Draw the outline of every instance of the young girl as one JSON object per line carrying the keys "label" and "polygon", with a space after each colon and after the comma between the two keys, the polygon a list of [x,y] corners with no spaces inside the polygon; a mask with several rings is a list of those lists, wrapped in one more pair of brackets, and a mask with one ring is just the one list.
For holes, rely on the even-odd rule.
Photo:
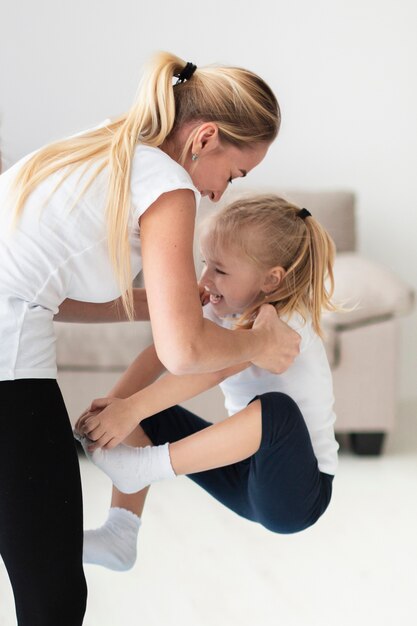
{"label": "young girl", "polygon": [[[329,505],[337,459],[337,445],[333,428],[334,421],[332,379],[321,337],[320,317],[323,309],[335,309],[330,300],[333,289],[332,269],[334,246],[327,233],[307,211],[273,195],[239,200],[222,210],[206,224],[201,240],[201,247],[206,267],[201,281],[209,301],[204,308],[205,317],[226,328],[250,328],[262,302],[272,303],[280,316],[301,335],[301,352],[292,367],[279,376],[247,363],[207,375],[179,376],[166,375],[151,385],[124,399],[109,398],[95,401],[90,410],[105,409],[96,414],[86,413],[79,420],[75,428],[83,435],[83,446],[91,460],[109,476],[119,491],[125,494],[137,492],[157,480],[186,474],[221,502],[240,515],[274,532],[291,533],[300,531],[315,523]],[[134,563],[136,551],[136,537],[144,494],[129,496],[115,493],[109,518],[104,526],[85,535],[85,561],[125,570]],[[216,384],[220,383],[230,418],[212,425],[179,406],[172,406]],[[133,391],[141,358],[112,392],[123,398]],[[139,422],[139,427],[128,442],[148,447],[132,447],[119,443]],[[329,279],[329,292],[325,284],[326,274]]]}

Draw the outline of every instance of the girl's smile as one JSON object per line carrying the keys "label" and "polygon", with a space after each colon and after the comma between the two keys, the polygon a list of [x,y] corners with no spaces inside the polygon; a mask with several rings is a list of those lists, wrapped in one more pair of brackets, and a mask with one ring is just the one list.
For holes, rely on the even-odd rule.
{"label": "girl's smile", "polygon": [[216,250],[216,259],[210,253],[210,247],[203,241],[201,245],[205,267],[200,281],[210,296],[210,301],[219,316],[241,313],[255,302],[261,296],[266,272],[261,270],[252,263],[248,262],[243,256]]}
{"label": "girl's smile", "polygon": [[210,295],[210,300],[211,304],[215,305],[219,303],[222,298],[223,297],[219,294],[211,293],[208,287],[206,286],[205,285],[205,289]]}

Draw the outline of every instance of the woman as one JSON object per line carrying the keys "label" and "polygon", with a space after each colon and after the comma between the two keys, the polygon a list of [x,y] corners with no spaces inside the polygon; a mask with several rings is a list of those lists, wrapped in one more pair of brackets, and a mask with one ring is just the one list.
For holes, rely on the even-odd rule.
{"label": "woman", "polygon": [[[0,177],[0,334],[2,349],[0,357],[0,550],[13,585],[19,626],[81,625],[85,609],[86,591],[82,567],[82,506],[79,470],[68,417],[56,380],[53,318],[70,320],[119,319],[120,309],[128,320],[150,317],[158,357],[168,370],[176,374],[212,371],[247,361],[277,372],[288,367],[298,352],[299,336],[278,320],[272,307],[263,308],[252,330],[236,334],[203,318],[192,253],[195,213],[200,194],[217,201],[233,178],[246,176],[264,157],[279,128],[279,107],[271,90],[258,76],[239,68],[215,67],[200,69],[168,53],[158,54],[143,75],[135,103],[127,114],[106,125],[45,147],[19,162]],[[143,268],[146,293],[132,291],[132,278]],[[119,307],[100,306],[117,299]]]}

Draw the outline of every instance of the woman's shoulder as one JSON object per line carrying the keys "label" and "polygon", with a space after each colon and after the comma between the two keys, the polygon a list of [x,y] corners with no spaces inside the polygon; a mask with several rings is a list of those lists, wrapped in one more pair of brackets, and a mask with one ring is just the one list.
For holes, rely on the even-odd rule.
{"label": "woman's shoulder", "polygon": [[142,144],[136,146],[132,167],[132,176],[137,177],[146,177],[154,175],[165,175],[175,176],[192,184],[192,180],[190,176],[183,166],[173,159],[166,153],[162,149]]}
{"label": "woman's shoulder", "polygon": [[138,217],[161,195],[168,192],[180,189],[188,189],[194,192],[197,206],[200,200],[200,194],[195,187],[191,178],[187,171],[177,162],[159,148],[138,144],[135,150],[134,158],[132,163],[131,180],[131,190],[132,202],[135,209],[136,216]]}

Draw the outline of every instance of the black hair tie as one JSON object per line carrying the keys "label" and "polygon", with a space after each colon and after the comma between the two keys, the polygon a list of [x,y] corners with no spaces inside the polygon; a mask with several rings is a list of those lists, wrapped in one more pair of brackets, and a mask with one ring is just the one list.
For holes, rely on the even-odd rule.
{"label": "black hair tie", "polygon": [[304,220],[308,217],[312,216],[311,215],[311,214],[307,209],[303,208],[298,211],[297,216]]}
{"label": "black hair tie", "polygon": [[189,80],[193,75],[197,68],[197,66],[190,62],[187,62],[186,66],[185,66],[179,74],[175,74],[175,76],[179,78],[178,79],[175,84],[176,85],[185,81]]}

